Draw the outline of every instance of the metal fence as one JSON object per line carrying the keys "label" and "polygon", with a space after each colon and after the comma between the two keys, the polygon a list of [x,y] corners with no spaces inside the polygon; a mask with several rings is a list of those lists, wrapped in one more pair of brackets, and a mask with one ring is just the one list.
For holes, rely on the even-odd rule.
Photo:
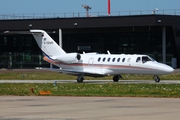
{"label": "metal fence", "polygon": [[[0,20],[5,20],[22,19],[37,19],[54,18],[70,18],[83,17],[87,17],[86,12],[73,12],[71,13],[40,13],[24,14],[0,14]],[[180,9],[175,9],[161,10],[156,9],[152,10],[146,10],[130,11],[112,11],[110,16],[122,16],[139,15],[148,15],[152,14],[165,15],[180,15]],[[90,12],[89,15],[90,13],[89,17],[104,17],[108,16],[107,12]]]}

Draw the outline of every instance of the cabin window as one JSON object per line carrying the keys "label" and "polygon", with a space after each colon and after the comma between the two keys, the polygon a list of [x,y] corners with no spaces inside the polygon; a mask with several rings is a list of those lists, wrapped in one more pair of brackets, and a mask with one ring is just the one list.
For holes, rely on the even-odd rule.
{"label": "cabin window", "polygon": [[106,59],[107,58],[103,58],[103,63]]}
{"label": "cabin window", "polygon": [[115,58],[113,58],[112,60],[114,63],[115,59]]}
{"label": "cabin window", "polygon": [[109,63],[110,59],[109,57],[107,61],[108,61]]}
{"label": "cabin window", "polygon": [[120,58],[119,59],[118,57],[117,62],[120,62]]}
{"label": "cabin window", "polygon": [[123,63],[125,60],[125,58],[123,58],[122,61]]}
{"label": "cabin window", "polygon": [[129,59],[126,61],[130,62],[131,58],[127,58]]}
{"label": "cabin window", "polygon": [[99,56],[98,61],[99,63],[101,59],[101,58]]}
{"label": "cabin window", "polygon": [[136,62],[140,63],[141,62],[141,58],[139,56],[136,60]]}

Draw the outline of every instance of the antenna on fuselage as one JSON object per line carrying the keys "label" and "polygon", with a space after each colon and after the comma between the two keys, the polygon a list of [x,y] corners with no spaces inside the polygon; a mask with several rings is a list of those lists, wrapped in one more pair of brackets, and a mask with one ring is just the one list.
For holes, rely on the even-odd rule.
{"label": "antenna on fuselage", "polygon": [[110,55],[111,54],[109,50],[107,50],[108,55]]}

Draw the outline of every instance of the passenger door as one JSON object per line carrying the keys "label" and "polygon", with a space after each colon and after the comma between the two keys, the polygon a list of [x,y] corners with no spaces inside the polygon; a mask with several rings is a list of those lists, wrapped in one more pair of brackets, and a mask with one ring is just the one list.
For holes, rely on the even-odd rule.
{"label": "passenger door", "polygon": [[89,66],[93,66],[94,58],[92,56],[90,59],[89,57],[88,64]]}

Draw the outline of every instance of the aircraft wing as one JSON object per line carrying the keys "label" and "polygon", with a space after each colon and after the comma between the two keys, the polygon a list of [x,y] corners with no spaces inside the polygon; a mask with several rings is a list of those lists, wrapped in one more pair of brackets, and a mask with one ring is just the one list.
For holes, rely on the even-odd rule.
{"label": "aircraft wing", "polygon": [[95,73],[90,71],[86,71],[82,70],[84,71],[80,70],[68,70],[64,69],[52,68],[47,68],[37,67],[36,69],[42,70],[51,71],[62,73],[69,74],[77,76],[81,74],[85,75],[86,76],[97,77],[101,77],[106,76],[106,75],[98,73]]}

